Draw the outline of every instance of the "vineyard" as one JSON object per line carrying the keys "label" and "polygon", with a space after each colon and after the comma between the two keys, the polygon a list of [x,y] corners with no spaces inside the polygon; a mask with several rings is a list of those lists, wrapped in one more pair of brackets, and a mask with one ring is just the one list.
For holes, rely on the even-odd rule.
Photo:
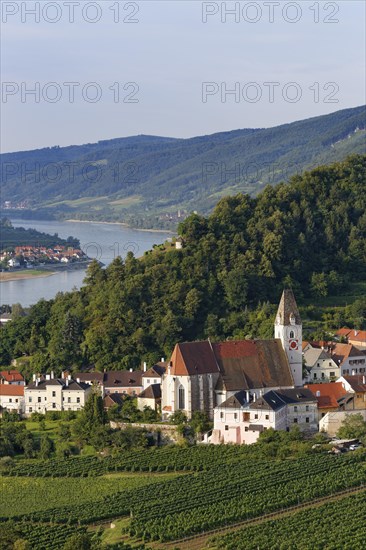
{"label": "vineyard", "polygon": [[62,548],[68,538],[69,538],[77,532],[85,532],[85,528],[79,528],[75,529],[75,526],[61,525],[40,525],[29,523],[22,523],[17,527],[24,537],[29,543],[31,550],[58,550]]}
{"label": "vineyard", "polygon": [[194,471],[207,470],[219,463],[226,464],[240,461],[246,457],[250,457],[253,452],[249,447],[242,447],[236,448],[228,446],[198,446],[188,448],[172,447],[154,448],[147,450],[140,450],[125,452],[119,456],[100,458],[94,456],[82,457],[75,457],[66,459],[34,460],[24,460],[15,464],[5,475],[11,476],[54,477],[76,477],[99,476],[108,473],[121,471],[134,472]]}
{"label": "vineyard", "polygon": [[270,520],[254,526],[249,526],[212,541],[216,549],[223,550],[281,550],[307,550],[311,548],[319,550],[363,550],[365,546],[366,534],[365,512],[366,506],[366,492],[350,496],[337,501],[295,513],[287,517],[276,520]]}
{"label": "vineyard", "polygon": [[52,479],[23,477],[10,479],[0,477],[0,517],[12,517],[33,512],[43,511],[53,507],[67,506],[70,502],[75,505],[97,500],[109,495],[124,491],[134,490],[152,483],[162,482],[178,474],[167,473],[154,476],[144,474],[111,474],[93,479],[87,478],[71,478],[65,483],[64,479],[58,478]]}
{"label": "vineyard", "polygon": [[49,523],[86,524],[123,516],[132,516],[129,536],[147,541],[152,540],[173,540],[276,510],[331,494],[346,488],[366,483],[365,454],[360,452],[355,454],[338,457],[326,455],[315,455],[296,460],[270,461],[243,460],[226,465],[211,465],[209,470],[179,476],[171,480],[158,481],[153,485],[121,491],[77,505],[51,507],[46,510],[37,512],[33,510],[26,514],[13,515],[14,520]]}

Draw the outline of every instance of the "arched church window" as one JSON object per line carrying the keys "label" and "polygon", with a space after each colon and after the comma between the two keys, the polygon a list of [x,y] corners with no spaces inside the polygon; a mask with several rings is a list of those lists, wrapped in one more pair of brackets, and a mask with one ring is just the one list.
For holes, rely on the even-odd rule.
{"label": "arched church window", "polygon": [[178,407],[180,410],[184,410],[185,408],[185,390],[183,386],[180,386],[178,392]]}
{"label": "arched church window", "polygon": [[294,331],[290,331],[290,338],[293,339],[294,337]]}

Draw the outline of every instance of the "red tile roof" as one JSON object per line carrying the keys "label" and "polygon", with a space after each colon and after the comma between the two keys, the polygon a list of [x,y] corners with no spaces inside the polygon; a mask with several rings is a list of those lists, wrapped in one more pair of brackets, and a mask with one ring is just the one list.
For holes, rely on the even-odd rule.
{"label": "red tile roof", "polygon": [[7,382],[19,382],[24,381],[24,379],[20,372],[16,370],[4,370],[0,372],[0,378],[4,378]]}
{"label": "red tile roof", "polygon": [[338,400],[347,395],[347,391],[345,390],[340,382],[335,383],[311,384],[304,386],[309,389],[317,399],[319,408],[333,408],[338,409],[339,405]]}
{"label": "red tile roof", "polygon": [[9,384],[0,384],[0,396],[24,396],[24,386],[15,385]]}

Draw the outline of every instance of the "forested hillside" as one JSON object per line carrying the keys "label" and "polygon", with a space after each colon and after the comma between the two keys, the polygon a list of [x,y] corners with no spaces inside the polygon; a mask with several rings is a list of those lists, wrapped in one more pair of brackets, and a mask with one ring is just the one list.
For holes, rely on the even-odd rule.
{"label": "forested hillside", "polygon": [[365,153],[365,108],[361,106],[327,115],[266,129],[244,129],[187,139],[175,139],[146,136],[117,139],[79,146],[57,147],[2,155],[2,200],[14,202],[23,200],[30,207],[23,213],[27,218],[55,216],[128,222],[137,227],[174,227],[176,219],[171,220],[165,216],[181,210],[209,213],[221,197],[245,192],[254,196],[267,185],[289,180],[290,176],[319,165],[344,160],[349,154]]}
{"label": "forested hillside", "polygon": [[150,362],[162,356],[169,357],[175,342],[209,337],[213,339],[272,336],[274,312],[284,286],[292,286],[300,305],[310,300],[313,305],[323,296],[341,294],[351,281],[366,281],[366,156],[355,155],[343,162],[321,167],[293,178],[290,183],[267,188],[256,198],[241,194],[222,199],[208,218],[194,214],[181,224],[180,233],[184,242],[183,250],[167,245],[149,252],[141,259],[137,259],[130,253],[124,262],[118,258],[104,270],[96,262],[91,264],[82,290],[59,295],[51,302],[41,301],[32,308],[28,316],[7,324],[1,333],[0,362],[6,365],[13,357],[32,356],[31,367],[39,372],[53,368],[59,371],[66,366],[94,364],[98,369],[136,367],[144,360]]}
{"label": "forested hillside", "polygon": [[17,246],[41,246],[52,247],[58,245],[79,247],[80,245],[78,239],[70,236],[67,240],[59,238],[57,234],[51,235],[31,229],[27,229],[20,227],[13,227],[12,223],[6,218],[0,218],[0,251],[6,249],[13,249]]}

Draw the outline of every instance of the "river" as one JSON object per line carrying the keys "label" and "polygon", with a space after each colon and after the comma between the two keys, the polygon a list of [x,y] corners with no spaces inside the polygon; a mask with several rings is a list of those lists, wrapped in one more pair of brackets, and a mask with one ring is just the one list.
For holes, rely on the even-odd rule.
{"label": "river", "polygon": [[[172,235],[168,233],[136,230],[117,224],[86,222],[47,221],[10,219],[14,227],[32,228],[53,235],[57,233],[62,239],[71,236],[79,239],[83,251],[91,258],[96,258],[107,266],[118,255],[125,257],[128,251],[132,251],[136,257],[142,256],[145,251],[151,249],[153,245],[161,243]],[[24,279],[15,281],[0,282],[0,304],[8,304],[19,303],[24,307],[28,307],[42,298],[51,299],[60,291],[68,291],[80,287],[85,276],[85,270],[77,270],[73,271],[63,271],[49,277]]]}

